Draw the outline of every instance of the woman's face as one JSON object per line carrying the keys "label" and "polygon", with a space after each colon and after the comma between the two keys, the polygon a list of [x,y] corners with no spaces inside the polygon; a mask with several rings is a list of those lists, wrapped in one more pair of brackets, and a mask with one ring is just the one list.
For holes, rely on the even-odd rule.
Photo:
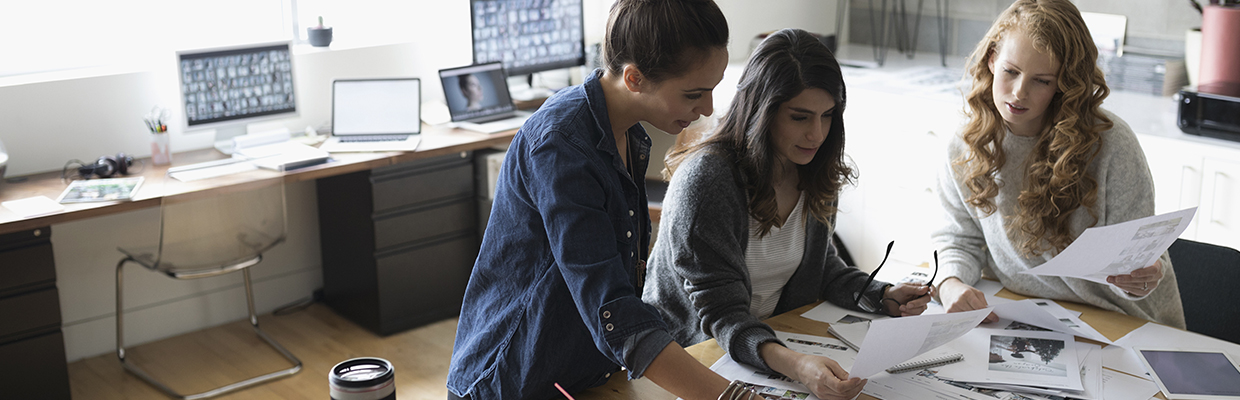
{"label": "woman's face", "polygon": [[809,88],[779,106],[770,128],[770,132],[777,162],[789,167],[796,165],[805,165],[811,162],[829,134],[835,112],[836,102],[827,91],[817,88]]}
{"label": "woman's face", "polygon": [[639,119],[647,122],[659,129],[670,134],[678,134],[692,122],[702,116],[710,116],[713,112],[713,89],[722,79],[727,63],[727,52],[725,48],[716,48],[708,51],[705,57],[697,58],[697,65],[681,76],[645,86],[641,92],[642,103],[646,105],[644,113]]}
{"label": "woman's face", "polygon": [[998,44],[996,52],[992,53],[988,62],[989,68],[994,76],[992,91],[995,106],[1013,133],[1019,136],[1035,136],[1042,131],[1045,113],[1057,91],[1057,75],[1060,65],[1050,54],[1041,52],[1033,47],[1033,40],[1021,31],[1017,30],[1011,32]]}
{"label": "woman's face", "polygon": [[465,98],[473,102],[481,101],[483,97],[483,89],[477,77],[473,74],[469,74],[464,77],[466,81],[464,93]]}

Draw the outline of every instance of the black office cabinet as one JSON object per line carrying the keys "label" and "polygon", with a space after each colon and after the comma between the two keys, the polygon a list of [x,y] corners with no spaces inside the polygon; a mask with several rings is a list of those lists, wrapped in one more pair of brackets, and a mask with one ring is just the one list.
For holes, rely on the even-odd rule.
{"label": "black office cabinet", "polygon": [[49,227],[28,230],[0,235],[0,360],[7,360],[0,363],[0,398],[70,399],[70,394],[64,343],[60,328],[61,321],[58,295],[55,283],[55,269]]}
{"label": "black office cabinet", "polygon": [[479,249],[477,209],[472,152],[464,152],[320,179],[317,183],[317,190],[324,279],[324,301],[339,314],[380,335],[387,335],[458,315],[471,270]]}

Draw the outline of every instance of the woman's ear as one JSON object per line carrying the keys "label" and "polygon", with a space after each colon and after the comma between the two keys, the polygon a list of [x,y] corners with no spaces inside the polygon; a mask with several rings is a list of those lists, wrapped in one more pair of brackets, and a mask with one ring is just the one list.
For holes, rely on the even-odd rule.
{"label": "woman's ear", "polygon": [[645,80],[641,72],[632,64],[626,64],[622,71],[622,80],[627,90],[631,92],[637,93],[641,91]]}

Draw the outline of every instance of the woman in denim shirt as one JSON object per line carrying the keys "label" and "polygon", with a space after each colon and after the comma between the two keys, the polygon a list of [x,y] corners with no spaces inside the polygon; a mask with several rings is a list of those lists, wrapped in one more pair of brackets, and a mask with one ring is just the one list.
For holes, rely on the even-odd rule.
{"label": "woman in denim shirt", "polygon": [[448,377],[449,399],[544,399],[557,396],[556,383],[573,392],[602,385],[623,366],[632,380],[644,376],[677,395],[689,399],[715,399],[730,383],[705,367],[673,341],[657,310],[639,300],[650,227],[644,180],[651,144],[639,121],[645,121],[665,132],[678,133],[699,116],[712,114],[712,90],[721,80],[727,61],[727,24],[719,8],[710,0],[619,0],[611,8],[603,52],[605,68],[593,72],[582,85],[565,89],[552,96],[523,126],[511,143],[497,182],[495,203],[465,295]]}

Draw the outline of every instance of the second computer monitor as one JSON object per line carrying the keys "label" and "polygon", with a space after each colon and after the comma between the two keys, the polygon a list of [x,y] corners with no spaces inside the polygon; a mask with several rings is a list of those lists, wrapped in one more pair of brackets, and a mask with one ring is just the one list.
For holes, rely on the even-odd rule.
{"label": "second computer monitor", "polygon": [[439,73],[452,121],[458,122],[478,120],[487,117],[513,113],[515,107],[510,97],[502,63],[492,63],[440,70]]}
{"label": "second computer monitor", "polygon": [[509,75],[522,75],[554,69],[585,65],[583,9],[583,0],[471,0],[472,33],[474,56],[474,63],[502,62]]}

